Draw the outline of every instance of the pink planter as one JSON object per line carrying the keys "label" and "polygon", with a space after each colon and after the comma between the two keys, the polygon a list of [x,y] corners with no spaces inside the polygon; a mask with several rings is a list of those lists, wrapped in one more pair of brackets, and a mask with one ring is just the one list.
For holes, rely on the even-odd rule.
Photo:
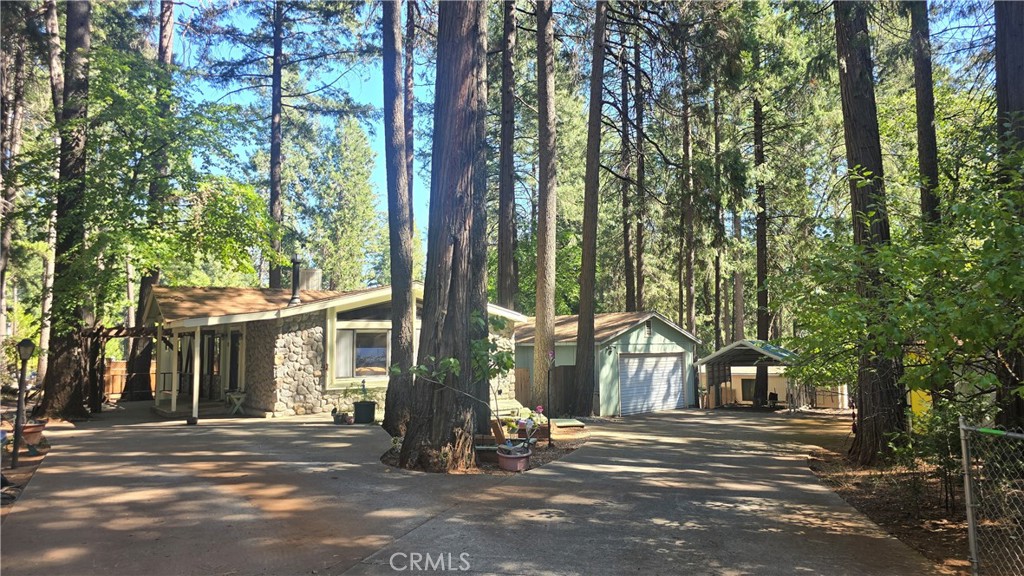
{"label": "pink planter", "polygon": [[38,423],[34,424],[24,424],[22,430],[22,441],[28,445],[36,445],[41,443],[43,431],[46,425],[45,423]]}
{"label": "pink planter", "polygon": [[498,462],[499,468],[509,471],[518,472],[526,471],[529,466],[529,461],[533,451],[528,451],[524,454],[506,454],[499,450],[498,453]]}

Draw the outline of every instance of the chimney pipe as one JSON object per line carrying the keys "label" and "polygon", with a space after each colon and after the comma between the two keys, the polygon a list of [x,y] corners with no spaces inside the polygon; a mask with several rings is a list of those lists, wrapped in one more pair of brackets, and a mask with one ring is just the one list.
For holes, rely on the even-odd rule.
{"label": "chimney pipe", "polygon": [[292,296],[287,306],[292,306],[300,304],[301,302],[299,295],[299,271],[300,261],[298,255],[294,253],[292,260]]}

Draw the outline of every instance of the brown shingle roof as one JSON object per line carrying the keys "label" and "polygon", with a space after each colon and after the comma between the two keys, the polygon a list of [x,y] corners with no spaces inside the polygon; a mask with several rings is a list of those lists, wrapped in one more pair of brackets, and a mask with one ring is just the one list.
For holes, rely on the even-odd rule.
{"label": "brown shingle roof", "polygon": [[[292,290],[230,287],[183,287],[153,286],[153,295],[160,314],[165,322],[194,318],[200,318],[273,311],[287,308]],[[300,290],[300,301],[304,304],[380,289],[379,287],[348,292],[313,290]]]}
{"label": "brown shingle roof", "polygon": [[[654,312],[614,312],[616,313],[595,314],[595,343],[602,343],[621,334],[636,325],[654,316]],[[567,315],[555,317],[554,337],[555,343],[567,343],[576,342],[578,315]],[[534,340],[534,317],[529,320],[516,326],[515,337],[516,344],[532,344]]]}

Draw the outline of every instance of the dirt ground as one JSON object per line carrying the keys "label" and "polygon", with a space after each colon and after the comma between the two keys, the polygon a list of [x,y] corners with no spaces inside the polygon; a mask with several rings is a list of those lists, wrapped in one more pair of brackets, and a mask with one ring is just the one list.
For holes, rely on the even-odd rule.
{"label": "dirt ground", "polygon": [[842,455],[826,450],[817,450],[809,458],[809,467],[821,480],[849,503],[885,530],[935,563],[943,573],[961,576],[969,575],[967,531],[961,488],[952,512],[947,512],[942,499],[938,480],[927,476],[922,470],[914,473],[858,467],[849,463]]}
{"label": "dirt ground", "polygon": [[38,454],[32,455],[26,450],[22,450],[19,456],[19,464],[18,468],[11,469],[11,452],[5,448],[2,454],[2,475],[12,484],[3,488],[0,500],[0,523],[6,520],[18,496],[31,479],[36,470],[42,463],[49,450],[49,446],[45,439],[38,448]]}

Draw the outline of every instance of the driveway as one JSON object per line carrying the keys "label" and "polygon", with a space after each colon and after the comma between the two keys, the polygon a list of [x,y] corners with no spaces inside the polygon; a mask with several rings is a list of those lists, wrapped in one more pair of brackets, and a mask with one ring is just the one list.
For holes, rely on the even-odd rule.
{"label": "driveway", "polygon": [[107,417],[76,429],[50,433],[54,448],[3,526],[3,575],[59,574],[390,574],[429,554],[435,570],[467,569],[473,573],[524,574],[930,574],[930,563],[883,532],[821,485],[805,467],[808,441],[841,439],[847,422],[793,419],[780,415],[677,411],[592,426],[592,440],[582,449],[557,462],[515,477],[476,475],[439,476],[391,470],[377,461],[391,441],[379,428],[336,427],[325,416],[274,420],[205,420],[193,428],[176,422],[147,423]]}

